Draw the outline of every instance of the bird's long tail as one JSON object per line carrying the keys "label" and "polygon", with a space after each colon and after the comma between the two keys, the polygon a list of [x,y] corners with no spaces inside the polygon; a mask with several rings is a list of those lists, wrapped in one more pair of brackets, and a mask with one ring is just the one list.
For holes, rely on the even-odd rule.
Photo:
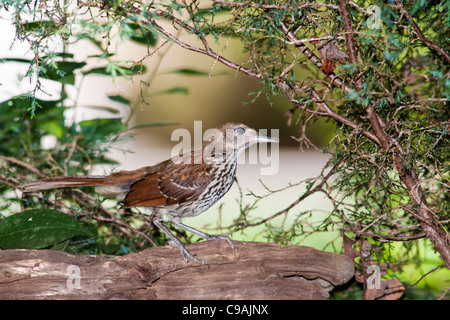
{"label": "bird's long tail", "polygon": [[19,188],[24,192],[32,192],[41,190],[45,190],[62,188],[66,188],[84,186],[103,186],[108,185],[110,181],[109,181],[108,177],[92,176],[88,176],[86,177],[60,177],[48,178],[27,183],[20,185]]}

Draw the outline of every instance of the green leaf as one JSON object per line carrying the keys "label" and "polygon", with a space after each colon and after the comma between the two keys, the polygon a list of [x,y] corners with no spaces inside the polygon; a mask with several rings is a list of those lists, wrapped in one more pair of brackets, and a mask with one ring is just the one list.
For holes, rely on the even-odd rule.
{"label": "green leaf", "polygon": [[126,125],[122,122],[120,118],[97,118],[99,119],[86,120],[79,123],[83,134],[87,139],[92,140],[101,140],[108,136],[112,134],[116,134],[126,129]]}
{"label": "green leaf", "polygon": [[72,59],[74,58],[74,54],[65,52],[52,52],[47,55],[42,57],[43,61],[44,60],[48,58],[54,59],[57,58]]}
{"label": "green leaf", "polygon": [[76,62],[64,61],[60,61],[55,63],[57,68],[50,68],[40,75],[42,77],[50,80],[57,81],[62,83],[74,85],[75,83],[75,79],[74,70],[79,69],[85,66],[87,64],[84,62]]}
{"label": "green leaf", "polygon": [[180,124],[177,122],[173,122],[155,121],[157,122],[153,122],[141,124],[136,125],[128,129],[127,131],[144,128],[152,127],[167,126]]}
{"label": "green leaf", "polygon": [[97,110],[105,111],[109,112],[113,114],[117,115],[121,112],[117,109],[112,107],[106,106],[102,106],[88,105],[84,107]]}
{"label": "green leaf", "polygon": [[136,43],[147,45],[152,47],[156,45],[158,38],[155,32],[154,32],[145,25],[140,25],[134,22],[125,23],[125,24],[131,31],[132,29],[132,33],[129,38],[133,41],[138,42]]}
{"label": "green leaf", "polygon": [[107,71],[106,67],[100,67],[96,68],[93,68],[89,70],[87,70],[83,72],[83,75],[95,74],[106,75],[110,75],[110,72]]}
{"label": "green leaf", "polygon": [[209,74],[209,72],[202,71],[193,69],[186,68],[182,68],[180,69],[172,70],[167,72],[167,73],[172,74],[180,74],[190,76],[208,76]]}
{"label": "green leaf", "polygon": [[60,126],[60,124],[58,120],[53,120],[49,121],[40,123],[37,124],[37,127],[47,132],[48,133],[52,134],[58,138],[60,139],[62,138],[64,133],[64,129]]}
{"label": "green leaf", "polygon": [[131,100],[121,95],[108,95],[108,98],[113,101],[116,102],[117,102],[130,106],[131,102]]}
{"label": "green leaf", "polygon": [[176,94],[178,93],[188,95],[189,93],[189,92],[188,88],[184,87],[175,87],[167,89],[166,89],[154,92],[150,95],[154,96],[156,95],[171,94]]}
{"label": "green leaf", "polygon": [[30,59],[16,58],[3,58],[2,60],[5,62],[12,62],[27,63],[31,63],[31,60]]}
{"label": "green leaf", "polygon": [[126,66],[123,66],[112,63],[110,63],[107,67],[103,67],[93,68],[89,70],[84,71],[83,74],[86,75],[93,74],[97,74],[111,76],[115,77],[118,76],[130,76],[143,73],[146,73],[147,69],[146,66],[142,65],[135,65],[130,67]]}
{"label": "green leaf", "polygon": [[58,22],[55,20],[56,21],[50,20],[43,20],[39,21],[36,21],[28,22],[20,24],[20,27],[27,31],[27,32],[42,33],[48,32],[48,30],[53,30],[59,28]]}
{"label": "green leaf", "polygon": [[6,218],[0,222],[0,248],[5,249],[37,249],[44,248],[77,236],[95,237],[89,227],[84,226],[78,222],[76,218],[55,210],[47,209],[34,209],[15,214]]}

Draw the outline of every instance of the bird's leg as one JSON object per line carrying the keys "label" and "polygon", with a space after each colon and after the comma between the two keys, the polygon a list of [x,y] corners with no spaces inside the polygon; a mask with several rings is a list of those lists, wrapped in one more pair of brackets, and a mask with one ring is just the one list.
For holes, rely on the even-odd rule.
{"label": "bird's leg", "polygon": [[189,252],[185,247],[181,241],[174,235],[172,233],[162,222],[162,218],[153,218],[153,223],[161,230],[171,239],[172,243],[176,245],[180,250],[183,257],[183,258],[187,264],[188,262],[188,258],[192,260],[201,264],[206,264],[206,262],[202,260],[198,259],[190,253]]}
{"label": "bird's leg", "polygon": [[228,236],[216,235],[210,235],[196,229],[183,224],[180,221],[180,217],[172,216],[170,216],[169,219],[170,221],[174,226],[179,228],[197,235],[207,240],[211,240],[215,239],[219,242],[222,240],[226,240],[233,249],[235,249],[236,253],[238,251],[236,247],[229,237]]}

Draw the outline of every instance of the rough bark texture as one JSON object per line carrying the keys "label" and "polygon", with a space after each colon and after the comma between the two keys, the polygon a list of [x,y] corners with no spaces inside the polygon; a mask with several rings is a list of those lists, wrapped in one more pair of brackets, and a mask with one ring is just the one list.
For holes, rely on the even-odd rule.
{"label": "rough bark texture", "polygon": [[187,246],[189,251],[208,262],[208,266],[195,263],[185,264],[177,247],[169,246],[150,248],[140,252],[118,257],[80,256],[59,251],[45,250],[10,250],[0,251],[0,299],[325,299],[333,287],[347,282],[354,276],[354,262],[345,256],[300,246],[286,246],[264,243],[251,243],[237,242],[238,254],[224,242],[208,241]]}

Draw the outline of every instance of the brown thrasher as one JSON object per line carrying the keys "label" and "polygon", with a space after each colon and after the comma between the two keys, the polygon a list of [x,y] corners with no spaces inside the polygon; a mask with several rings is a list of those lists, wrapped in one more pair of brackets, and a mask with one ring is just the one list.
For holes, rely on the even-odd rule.
{"label": "brown thrasher", "polygon": [[193,256],[182,243],[162,222],[162,215],[169,214],[169,221],[175,226],[195,234],[207,240],[215,239],[219,241],[223,239],[228,241],[231,247],[236,248],[228,236],[210,235],[185,225],[181,223],[181,218],[199,215],[219,200],[231,187],[235,179],[238,155],[251,145],[260,142],[278,142],[278,140],[267,136],[259,135],[257,131],[239,123],[226,123],[213,130],[209,141],[204,142],[201,149],[168,159],[153,166],[149,166],[131,171],[122,171],[106,176],[54,177],[23,184],[19,188],[25,192],[62,188],[85,186],[95,186],[98,194],[124,202],[122,208],[127,208],[143,206],[154,208],[151,217],[153,223],[163,231],[180,250],[184,260],[188,262],[187,257],[197,262],[205,264],[205,262]]}

